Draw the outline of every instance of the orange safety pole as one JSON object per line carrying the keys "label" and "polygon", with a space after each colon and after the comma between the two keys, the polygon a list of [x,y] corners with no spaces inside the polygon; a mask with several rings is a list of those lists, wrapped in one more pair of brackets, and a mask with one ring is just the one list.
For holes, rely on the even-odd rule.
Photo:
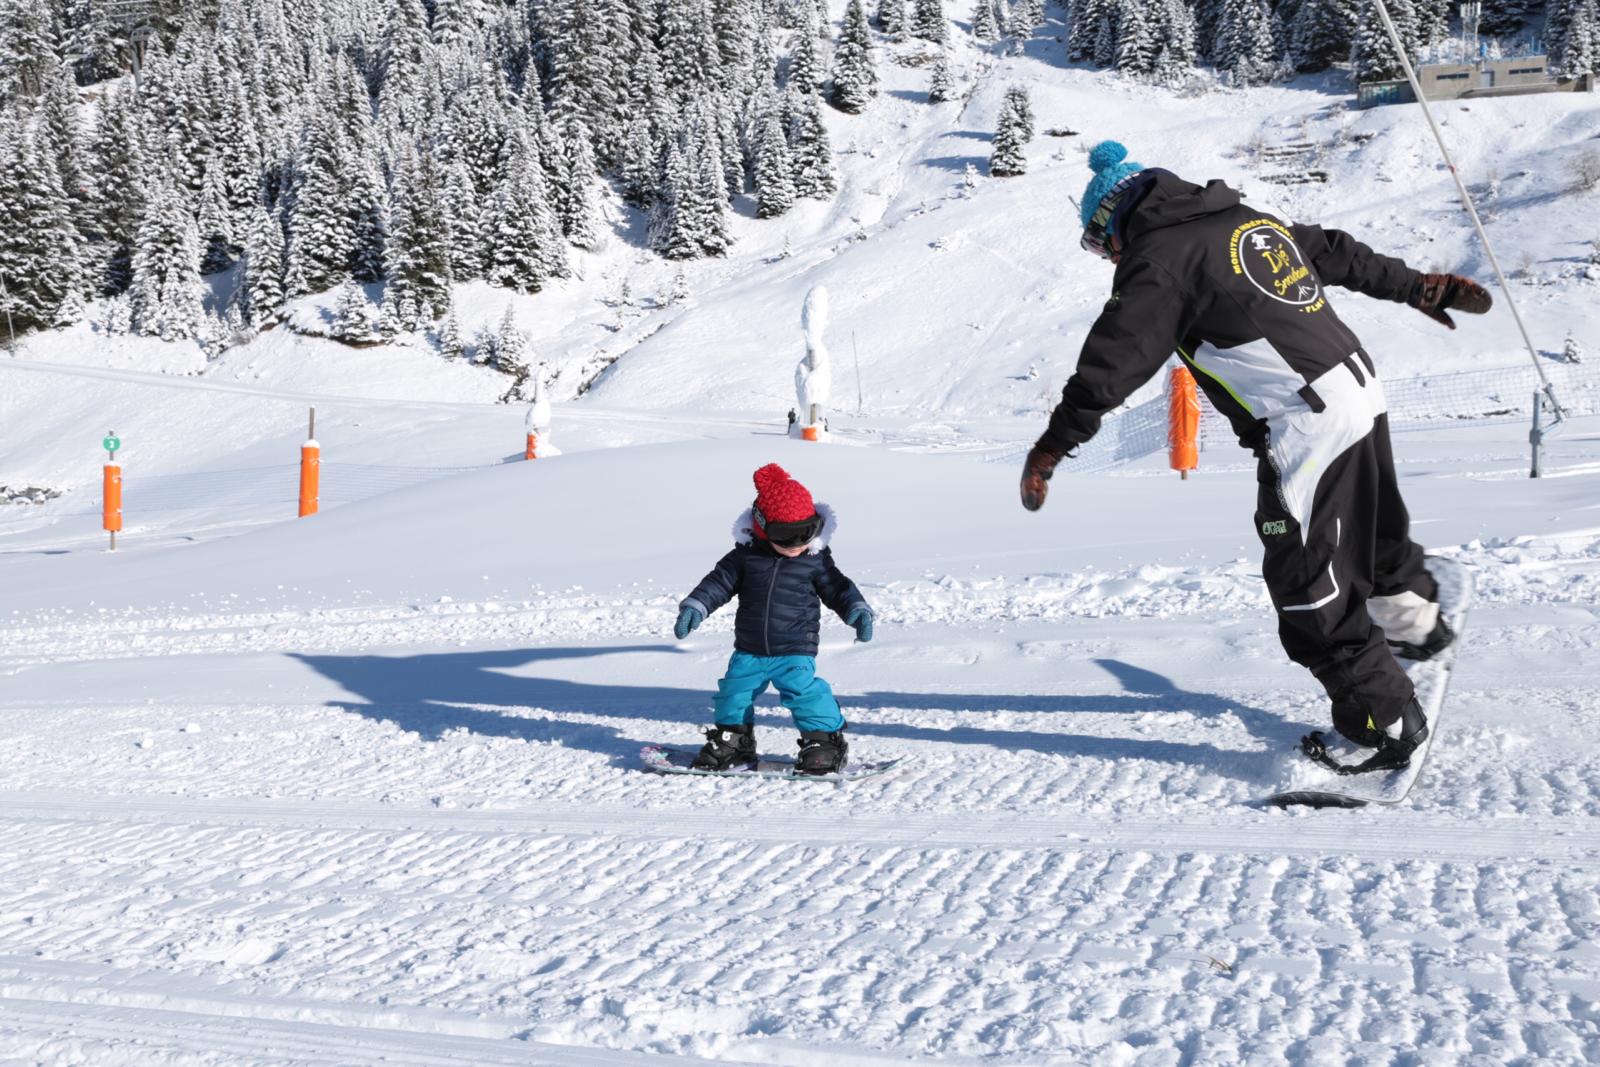
{"label": "orange safety pole", "polygon": [[106,463],[103,469],[103,528],[110,534],[110,551],[116,551],[116,534],[123,529],[122,506],[122,478],[120,464]]}
{"label": "orange safety pole", "polygon": [[315,409],[311,408],[309,429],[310,437],[303,445],[301,451],[301,460],[298,517],[305,517],[316,514],[319,507],[320,475],[320,444],[315,438]]}
{"label": "orange safety pole", "polygon": [[532,430],[526,433],[526,441],[525,460],[533,460],[537,458],[536,452],[538,441],[538,434]]}
{"label": "orange safety pole", "polygon": [[1179,471],[1182,478],[1187,479],[1188,472],[1198,468],[1198,437],[1200,414],[1198,391],[1194,378],[1186,367],[1177,366],[1170,372],[1168,393],[1169,409],[1169,431],[1168,438],[1169,464],[1172,469]]}

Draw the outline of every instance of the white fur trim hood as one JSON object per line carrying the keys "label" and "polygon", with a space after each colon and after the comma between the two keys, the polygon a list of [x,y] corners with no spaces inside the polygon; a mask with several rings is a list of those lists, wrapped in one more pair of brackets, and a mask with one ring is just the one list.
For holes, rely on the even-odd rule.
{"label": "white fur trim hood", "polygon": [[[838,526],[837,516],[831,507],[825,503],[818,501],[814,503],[815,511],[823,518],[823,526],[820,532],[806,547],[806,554],[819,554],[827,547]],[[749,545],[755,542],[753,508],[747,508],[736,520],[733,526],[733,533],[736,544]]]}

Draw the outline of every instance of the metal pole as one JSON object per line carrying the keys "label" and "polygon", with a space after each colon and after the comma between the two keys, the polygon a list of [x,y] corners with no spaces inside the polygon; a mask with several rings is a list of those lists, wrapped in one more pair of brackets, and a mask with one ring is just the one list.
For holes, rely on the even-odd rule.
{"label": "metal pole", "polygon": [[852,331],[852,347],[858,384],[858,405],[857,414],[859,417],[862,413],[864,404],[861,373],[859,361],[859,352],[856,343],[856,336],[854,331]]}
{"label": "metal pole", "polygon": [[1532,425],[1529,436],[1531,448],[1531,465],[1530,478],[1541,478],[1541,453],[1543,433],[1541,419],[1544,395],[1541,391],[1536,390],[1533,394]]}
{"label": "metal pole", "polygon": [[6,320],[9,338],[9,350],[14,356],[16,352],[16,340],[12,316],[11,301],[8,288],[3,277],[0,277],[0,298],[4,299]]}
{"label": "metal pole", "polygon": [[314,440],[316,436],[315,431],[315,421],[316,417],[315,410],[315,406],[310,406],[309,411],[308,439]]}
{"label": "metal pole", "polygon": [[1457,188],[1459,196],[1481,241],[1540,380],[1542,390],[1550,403],[1553,416],[1552,426],[1558,424],[1565,416],[1520,313],[1508,281],[1499,263],[1471,197],[1461,178],[1427,102],[1409,57],[1397,31],[1384,0],[1374,0],[1382,22],[1398,57],[1417,102],[1424,114]]}

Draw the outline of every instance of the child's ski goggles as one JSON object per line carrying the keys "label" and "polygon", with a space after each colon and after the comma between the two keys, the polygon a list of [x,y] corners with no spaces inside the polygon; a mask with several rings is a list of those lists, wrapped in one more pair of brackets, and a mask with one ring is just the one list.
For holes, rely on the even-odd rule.
{"label": "child's ski goggles", "polygon": [[808,544],[818,536],[823,526],[824,520],[820,514],[815,514],[804,520],[793,522],[769,522],[759,508],[753,508],[752,513],[756,527],[769,542],[776,546],[786,548],[797,548]]}

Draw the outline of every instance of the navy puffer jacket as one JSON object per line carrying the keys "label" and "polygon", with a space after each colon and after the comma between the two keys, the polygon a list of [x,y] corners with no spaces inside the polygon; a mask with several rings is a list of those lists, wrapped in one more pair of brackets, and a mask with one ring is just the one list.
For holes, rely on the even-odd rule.
{"label": "navy puffer jacket", "polygon": [[827,543],[837,527],[836,515],[823,503],[815,505],[825,527],[800,556],[787,558],[776,553],[766,541],[754,538],[752,513],[747,510],[734,525],[735,545],[680,604],[699,609],[708,616],[738,596],[735,648],[754,656],[816,656],[819,643],[820,601],[844,619],[856,606],[868,606],[857,586],[836,566]]}

